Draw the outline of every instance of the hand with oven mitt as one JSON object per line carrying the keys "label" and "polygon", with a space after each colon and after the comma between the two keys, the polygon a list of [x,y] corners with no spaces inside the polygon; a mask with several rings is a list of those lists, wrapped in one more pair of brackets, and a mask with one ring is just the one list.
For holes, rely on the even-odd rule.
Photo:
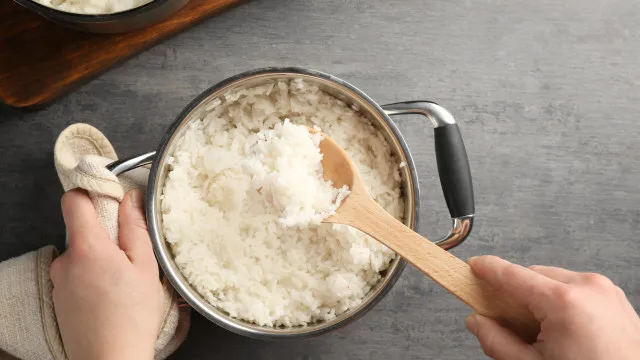
{"label": "hand with oven mitt", "polygon": [[143,191],[149,170],[141,168],[117,177],[104,167],[117,158],[115,151],[105,136],[96,129],[86,124],[75,124],[64,130],[57,140],[54,151],[56,169],[64,189],[67,193],[63,196],[62,205],[67,233],[67,251],[59,257],[55,248],[50,246],[0,263],[0,359],[4,352],[18,359],[33,360],[97,359],[108,353],[111,358],[123,359],[166,358],[183,342],[189,327],[189,308],[178,307],[177,296],[166,279],[161,281],[147,232],[143,209]]}

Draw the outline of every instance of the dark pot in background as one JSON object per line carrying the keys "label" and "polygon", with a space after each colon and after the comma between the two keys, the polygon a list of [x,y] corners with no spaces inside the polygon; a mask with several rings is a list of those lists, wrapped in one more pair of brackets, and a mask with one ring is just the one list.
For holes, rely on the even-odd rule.
{"label": "dark pot in background", "polygon": [[176,12],[186,4],[189,0],[155,0],[136,8],[121,12],[109,14],[92,15],[72,13],[54,9],[30,0],[13,0],[17,3],[58,24],[77,30],[94,33],[118,33],[127,32],[146,27],[159,22],[165,19]]}

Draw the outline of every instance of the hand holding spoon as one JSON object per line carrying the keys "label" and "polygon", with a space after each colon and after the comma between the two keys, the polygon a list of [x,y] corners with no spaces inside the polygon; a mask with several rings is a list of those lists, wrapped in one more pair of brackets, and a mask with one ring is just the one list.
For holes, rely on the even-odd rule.
{"label": "hand holding spoon", "polygon": [[539,323],[528,310],[501,296],[499,292],[492,288],[473,273],[469,265],[415,232],[389,214],[368,195],[355,165],[346,152],[324,133],[319,146],[323,156],[322,164],[325,180],[332,181],[335,187],[339,188],[346,184],[350,189],[350,193],[344,200],[335,214],[323,220],[327,223],[337,223],[352,226],[360,230],[386,245],[473,309],[477,313],[495,319],[518,334],[524,340],[534,342],[539,332]]}

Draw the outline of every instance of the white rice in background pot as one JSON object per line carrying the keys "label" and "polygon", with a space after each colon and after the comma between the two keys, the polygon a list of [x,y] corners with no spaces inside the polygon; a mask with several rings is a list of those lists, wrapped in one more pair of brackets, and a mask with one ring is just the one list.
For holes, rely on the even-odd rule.
{"label": "white rice in background pot", "polygon": [[58,10],[71,13],[95,15],[103,14],[107,14],[125,11],[139,7],[153,0],[34,0],[34,1],[48,7]]}
{"label": "white rice in background pot", "polygon": [[339,100],[300,80],[275,82],[225,95],[213,102],[204,118],[192,120],[177,141],[163,192],[162,213],[166,240],[170,243],[176,263],[189,282],[208,302],[235,317],[264,326],[298,326],[331,319],[358,305],[381,277],[380,272],[386,269],[395,255],[391,250],[356,229],[342,225],[319,223],[334,210],[348,191],[335,189],[322,179],[321,158],[317,145],[320,140],[298,125],[317,126],[347,151],[357,166],[369,194],[392,215],[399,219],[403,216],[399,162],[392,156],[386,140],[365,118]]}

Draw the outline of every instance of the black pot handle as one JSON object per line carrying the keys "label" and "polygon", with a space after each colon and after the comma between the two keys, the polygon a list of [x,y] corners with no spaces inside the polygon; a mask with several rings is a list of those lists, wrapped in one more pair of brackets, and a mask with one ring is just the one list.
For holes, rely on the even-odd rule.
{"label": "black pot handle", "polygon": [[453,226],[451,232],[436,243],[444,248],[448,249],[458,245],[469,235],[472,227],[475,210],[472,179],[467,154],[459,128],[451,114],[438,104],[428,101],[411,101],[391,104],[382,106],[387,115],[419,114],[428,118],[434,126],[435,150],[439,176],[446,203],[453,221]]}

